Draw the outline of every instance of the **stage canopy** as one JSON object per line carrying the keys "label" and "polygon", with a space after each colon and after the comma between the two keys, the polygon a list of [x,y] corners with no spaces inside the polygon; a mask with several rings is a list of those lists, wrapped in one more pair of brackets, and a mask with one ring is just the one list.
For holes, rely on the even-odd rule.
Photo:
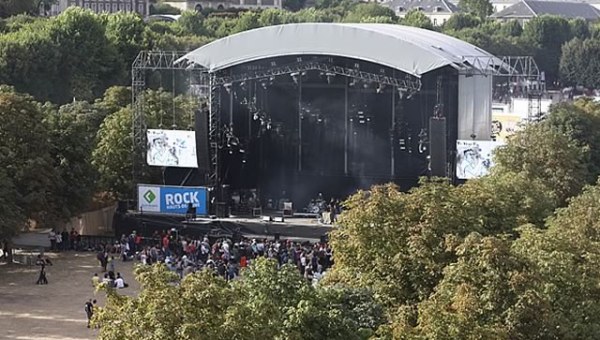
{"label": "stage canopy", "polygon": [[214,72],[230,67],[249,62],[267,58],[296,55],[327,55],[353,58],[387,66],[418,77],[433,70],[449,65],[459,70],[466,70],[477,68],[475,60],[479,58],[494,58],[491,54],[473,45],[455,38],[433,31],[407,26],[387,24],[303,23],[272,26],[247,31],[220,39],[197,49],[185,55],[180,61],[186,60],[207,68],[209,72]]}

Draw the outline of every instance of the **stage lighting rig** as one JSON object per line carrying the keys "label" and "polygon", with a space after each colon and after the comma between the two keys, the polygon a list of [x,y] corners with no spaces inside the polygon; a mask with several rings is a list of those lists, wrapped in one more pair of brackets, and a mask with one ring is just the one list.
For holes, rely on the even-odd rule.
{"label": "stage lighting rig", "polygon": [[264,90],[266,90],[269,84],[269,80],[267,79],[261,79],[260,82],[261,85]]}
{"label": "stage lighting rig", "polygon": [[407,98],[407,93],[408,91],[406,89],[402,88],[398,88],[399,98],[401,100],[405,98],[406,96]]}
{"label": "stage lighting rig", "polygon": [[226,83],[223,85],[225,89],[229,94],[231,92],[232,84],[233,83]]}
{"label": "stage lighting rig", "polygon": [[334,78],[336,75],[335,73],[331,73],[329,72],[325,74],[327,79],[328,84],[331,84],[332,83]]}
{"label": "stage lighting rig", "polygon": [[291,77],[295,84],[298,84],[301,79],[302,76],[303,78],[306,74],[306,72],[304,71],[300,72],[294,72],[290,74]]}
{"label": "stage lighting rig", "polygon": [[385,88],[385,84],[380,84],[382,83],[378,84],[378,86],[376,90],[377,93],[379,94],[383,92]]}

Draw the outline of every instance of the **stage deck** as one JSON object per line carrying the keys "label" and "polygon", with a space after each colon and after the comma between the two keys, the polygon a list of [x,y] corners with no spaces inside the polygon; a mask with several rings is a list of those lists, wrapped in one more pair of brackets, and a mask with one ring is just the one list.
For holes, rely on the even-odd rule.
{"label": "stage deck", "polygon": [[231,217],[229,218],[198,218],[184,222],[186,232],[194,233],[216,233],[220,232],[227,234],[239,233],[241,236],[249,238],[272,238],[278,236],[282,239],[286,239],[309,240],[313,241],[318,240],[327,235],[333,227],[318,222],[317,218],[285,218],[283,222],[267,222],[258,217],[254,218]]}

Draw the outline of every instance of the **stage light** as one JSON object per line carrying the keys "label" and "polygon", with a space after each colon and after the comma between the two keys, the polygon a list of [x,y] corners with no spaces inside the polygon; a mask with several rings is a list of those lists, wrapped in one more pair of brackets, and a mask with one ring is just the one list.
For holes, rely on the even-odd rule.
{"label": "stage light", "polygon": [[245,153],[245,150],[240,148],[239,151],[241,153]]}
{"label": "stage light", "polygon": [[291,73],[290,75],[295,84],[298,84],[300,73],[298,72],[293,72],[295,73]]}
{"label": "stage light", "polygon": [[399,98],[401,100],[405,97],[406,93],[406,90],[402,88],[398,88]]}
{"label": "stage light", "polygon": [[356,82],[356,81],[353,77],[352,80],[347,84],[351,87],[355,86]]}
{"label": "stage light", "polygon": [[243,80],[240,84],[240,87],[245,90],[247,88],[245,86],[246,84]]}
{"label": "stage light", "polygon": [[327,81],[330,85],[331,84],[333,80],[336,75],[337,74],[331,73],[326,73]]}
{"label": "stage light", "polygon": [[271,130],[272,126],[271,127],[271,122],[268,122],[266,126],[267,131],[268,130]]}
{"label": "stage light", "polygon": [[260,118],[258,112],[255,112],[253,116],[253,120],[255,120],[255,121],[259,119]]}
{"label": "stage light", "polygon": [[230,93],[232,85],[231,83],[226,83],[223,85],[227,92]]}
{"label": "stage light", "polygon": [[261,82],[261,86],[264,87],[262,88],[266,90],[268,85],[268,80],[266,79],[262,79]]}
{"label": "stage light", "polygon": [[385,88],[385,84],[383,84],[379,83],[377,88],[376,91],[378,94],[382,93]]}

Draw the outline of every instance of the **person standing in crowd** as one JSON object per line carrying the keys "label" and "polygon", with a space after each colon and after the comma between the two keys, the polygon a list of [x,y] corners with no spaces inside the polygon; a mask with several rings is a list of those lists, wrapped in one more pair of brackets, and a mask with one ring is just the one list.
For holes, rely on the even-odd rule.
{"label": "person standing in crowd", "polygon": [[51,230],[48,235],[48,237],[50,241],[51,244],[50,249],[52,251],[56,251],[56,233],[54,229],[51,229]]}
{"label": "person standing in crowd", "polygon": [[92,316],[93,316],[95,305],[97,301],[95,300],[89,299],[85,304],[84,310],[85,310],[87,318],[87,328],[90,328],[90,324]]}
{"label": "person standing in crowd", "polygon": [[[108,262],[108,269],[109,275],[113,276],[114,278],[114,273],[116,272],[115,267],[115,261],[114,256],[111,256],[109,261]],[[106,254],[106,257],[108,257],[108,254]]]}
{"label": "person standing in crowd", "polygon": [[97,255],[97,259],[99,262],[102,269],[102,272],[106,272],[108,261],[107,255],[104,250],[101,250]]}
{"label": "person standing in crowd", "polygon": [[69,234],[67,230],[65,229],[62,230],[61,236],[63,244],[63,249],[61,250],[68,250],[71,248]]}
{"label": "person standing in crowd", "polygon": [[100,282],[100,279],[97,273],[94,273],[93,277],[92,278],[92,284],[94,288],[96,288]]}
{"label": "person standing in crowd", "polygon": [[63,250],[63,244],[62,237],[61,233],[56,233],[56,250],[61,251]]}
{"label": "person standing in crowd", "polygon": [[69,236],[71,248],[71,250],[78,250],[77,239],[78,234],[77,231],[76,232],[74,228],[72,228]]}

